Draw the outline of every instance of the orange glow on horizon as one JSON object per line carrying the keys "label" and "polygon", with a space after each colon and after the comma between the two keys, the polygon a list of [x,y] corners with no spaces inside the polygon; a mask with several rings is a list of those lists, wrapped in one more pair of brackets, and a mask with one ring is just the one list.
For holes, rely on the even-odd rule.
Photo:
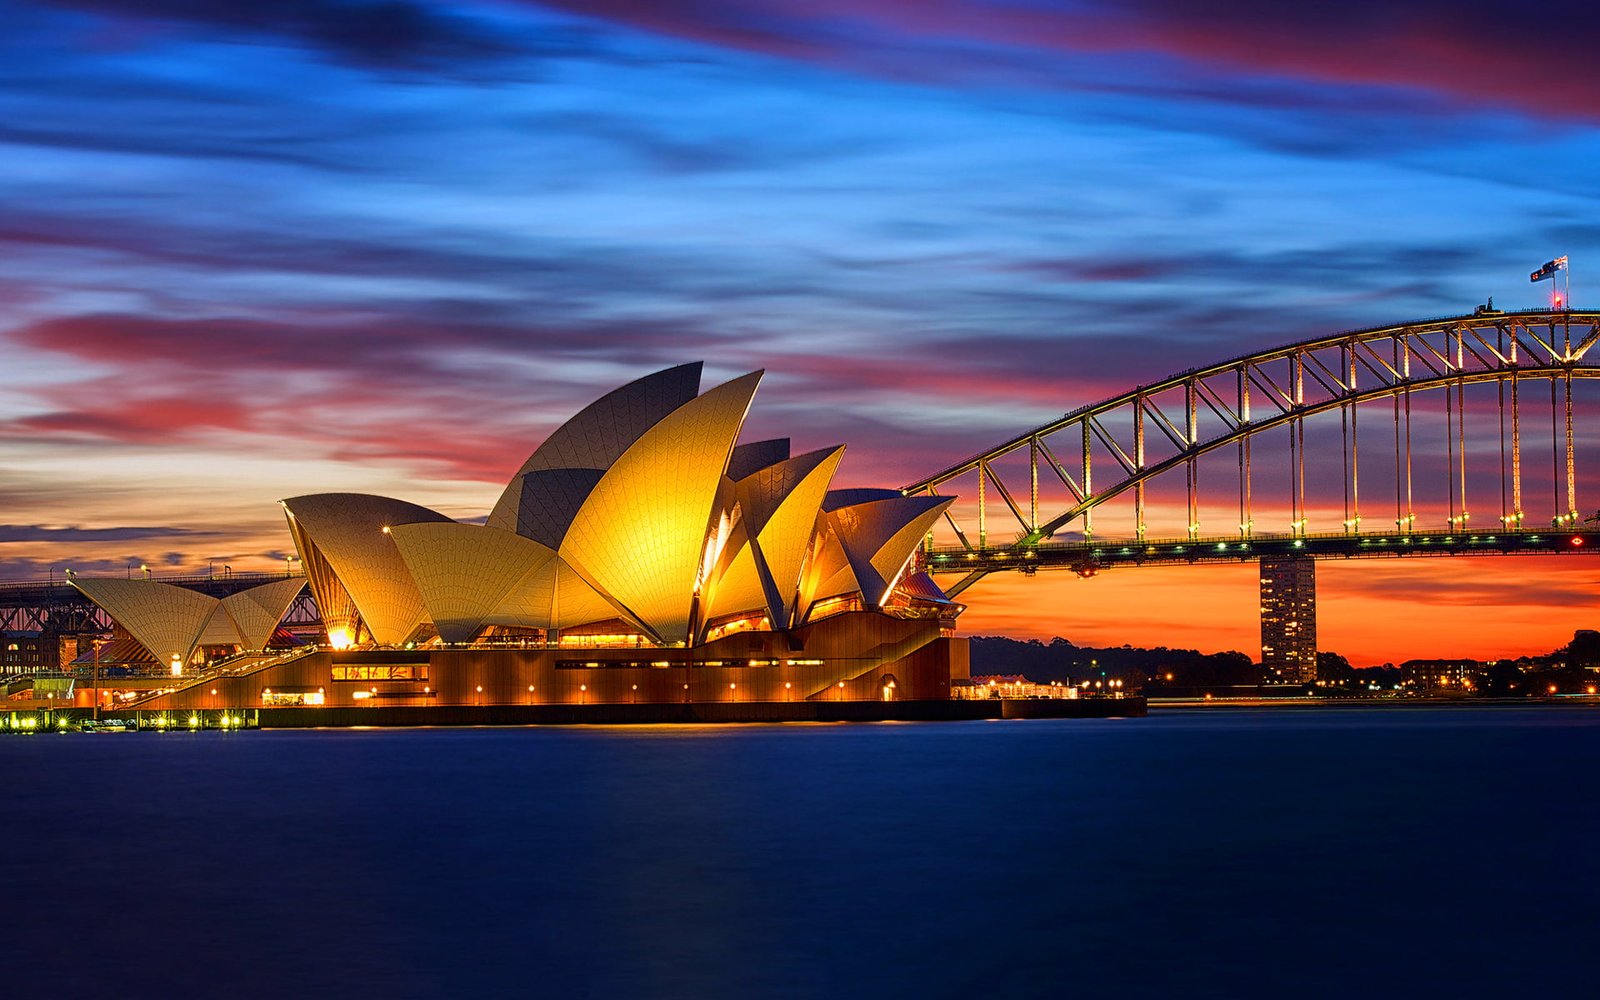
{"label": "orange glow on horizon", "polygon": [[[1600,625],[1600,560],[1553,556],[1318,561],[1318,649],[1344,655],[1357,667],[1418,658],[1468,657],[1481,659],[1547,653],[1569,642],[1575,630]],[[1018,639],[1062,637],[1080,646],[1122,646],[1194,648],[1206,653],[1235,650],[1260,658],[1258,571],[1254,563],[1116,569],[1085,580],[1065,571],[1044,571],[1031,578],[1016,574],[993,574],[956,598],[969,607],[958,622],[961,635],[1006,635]]]}

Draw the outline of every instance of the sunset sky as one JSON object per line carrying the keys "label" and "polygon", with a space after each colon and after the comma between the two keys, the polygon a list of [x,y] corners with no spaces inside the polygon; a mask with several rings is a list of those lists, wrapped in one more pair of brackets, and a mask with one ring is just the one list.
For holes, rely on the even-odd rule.
{"label": "sunset sky", "polygon": [[[848,442],[840,485],[902,485],[1080,405],[1195,365],[1337,330],[1467,312],[1491,295],[1503,309],[1545,304],[1527,272],[1557,254],[1571,255],[1576,303],[1600,268],[1600,75],[1570,62],[1600,39],[1594,7],[1490,3],[1050,2],[1039,0],[609,0],[575,2],[0,0],[0,579],[41,579],[67,565],[82,573],[281,568],[289,544],[276,499],[332,489],[393,494],[465,519],[483,514],[521,461],[555,425],[602,391],[661,367],[704,358],[708,385],[757,367],[768,369],[746,436],[792,435],[798,450]],[[1600,627],[1600,560],[1569,558],[1320,564],[1320,644],[1359,662],[1549,651],[1579,627]],[[1254,567],[1241,566],[993,579],[966,592],[965,631],[1258,652]]]}

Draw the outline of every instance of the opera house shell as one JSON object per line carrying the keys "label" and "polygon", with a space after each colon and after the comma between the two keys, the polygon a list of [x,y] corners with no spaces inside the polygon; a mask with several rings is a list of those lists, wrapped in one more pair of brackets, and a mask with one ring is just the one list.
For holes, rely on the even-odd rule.
{"label": "opera house shell", "polygon": [[[907,672],[921,697],[942,697],[952,671],[965,674],[964,647],[951,656],[953,622],[960,611],[917,566],[918,550],[953,498],[903,495],[892,489],[833,489],[844,445],[792,454],[788,439],[740,442],[741,430],[763,375],[756,371],[700,392],[701,365],[695,362],[651,374],[599,398],[550,435],[517,469],[482,523],[464,523],[404,500],[354,493],[313,494],[282,500],[290,533],[327,633],[327,648],[277,669],[276,681],[245,700],[266,704],[331,705],[352,699],[399,704],[491,704],[536,701],[861,698],[906,697]],[[154,628],[147,581],[82,581],[78,585],[163,660],[190,660],[206,644],[235,637],[240,649],[260,649],[263,621],[299,581],[230,605],[201,595],[167,602],[164,631]],[[198,703],[179,690],[168,696],[175,708]]]}

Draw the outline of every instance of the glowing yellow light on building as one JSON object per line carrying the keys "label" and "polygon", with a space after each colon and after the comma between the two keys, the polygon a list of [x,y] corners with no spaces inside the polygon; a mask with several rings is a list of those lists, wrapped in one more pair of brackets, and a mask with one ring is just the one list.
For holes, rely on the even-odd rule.
{"label": "glowing yellow light on building", "polygon": [[171,676],[178,677],[182,675],[182,666],[181,657],[176,653],[171,656],[170,670]]}
{"label": "glowing yellow light on building", "polygon": [[342,626],[337,626],[329,630],[329,642],[333,649],[340,650],[349,648],[353,643],[353,635],[350,629]]}
{"label": "glowing yellow light on building", "polygon": [[477,693],[482,693],[483,689],[481,685],[477,685],[475,689]]}

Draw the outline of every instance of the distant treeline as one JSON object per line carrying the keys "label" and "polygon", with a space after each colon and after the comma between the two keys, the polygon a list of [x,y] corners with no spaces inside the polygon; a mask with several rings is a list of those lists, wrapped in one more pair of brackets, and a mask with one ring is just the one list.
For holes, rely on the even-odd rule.
{"label": "distant treeline", "polygon": [[1123,679],[1128,686],[1140,686],[1145,679],[1174,674],[1174,683],[1193,685],[1250,685],[1260,683],[1260,669],[1246,653],[1234,651],[1206,654],[1193,649],[1143,648],[1128,646],[1106,648],[1080,647],[1059,636],[1047,642],[978,635],[971,638],[971,671],[974,675],[1021,674],[1038,683],[1057,681],[1076,683],[1101,679]]}
{"label": "distant treeline", "polygon": [[[1191,649],[1079,646],[1064,638],[1021,640],[995,636],[971,637],[971,674],[976,675],[1022,675],[1040,684],[1055,681],[1075,683],[1122,679],[1126,688],[1139,689],[1151,684],[1168,689],[1243,687],[1272,682],[1265,670],[1244,652],[1230,651],[1207,654]],[[1579,629],[1570,643],[1542,656],[1510,657],[1498,660],[1419,660],[1362,668],[1354,668],[1344,656],[1331,652],[1318,653],[1318,676],[1323,682],[1360,688],[1374,685],[1390,690],[1419,669],[1447,662],[1462,668],[1476,678],[1474,693],[1499,696],[1549,693],[1552,686],[1562,693],[1583,693],[1600,681],[1600,632]]]}

